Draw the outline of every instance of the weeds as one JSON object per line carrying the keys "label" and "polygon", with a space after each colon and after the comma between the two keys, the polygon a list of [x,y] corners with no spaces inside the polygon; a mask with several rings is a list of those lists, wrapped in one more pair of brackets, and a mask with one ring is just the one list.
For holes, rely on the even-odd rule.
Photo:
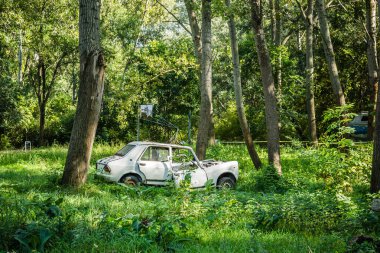
{"label": "weeds", "polygon": [[[237,190],[219,190],[209,186],[204,190],[191,190],[186,183],[180,188],[175,188],[173,184],[166,187],[125,187],[93,179],[94,169],[90,169],[89,182],[83,187],[75,190],[61,188],[57,183],[61,177],[66,149],[59,147],[23,152],[0,152],[0,236],[1,240],[0,251],[97,252],[300,252],[357,252],[374,248],[376,244],[350,245],[351,238],[363,234],[370,235],[377,241],[380,230],[379,215],[368,208],[374,195],[366,195],[370,171],[369,164],[371,151],[369,146],[350,147],[349,153],[342,153],[333,148],[307,149],[288,147],[283,149],[283,177],[278,177],[272,167],[266,166],[260,171],[254,170],[244,146],[225,146],[219,145],[210,149],[208,156],[223,160],[238,160],[240,171]],[[95,147],[92,161],[111,154],[119,148],[104,145]],[[265,157],[264,150],[258,149],[260,156]]]}

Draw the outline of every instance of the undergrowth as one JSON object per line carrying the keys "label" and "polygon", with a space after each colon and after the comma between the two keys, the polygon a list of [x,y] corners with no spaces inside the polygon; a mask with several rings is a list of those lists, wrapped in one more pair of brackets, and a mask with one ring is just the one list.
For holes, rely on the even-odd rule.
{"label": "undergrowth", "polygon": [[[258,172],[254,169],[244,146],[232,145],[218,145],[209,149],[207,157],[223,160],[235,160],[239,162],[240,173],[237,189],[219,191],[212,188],[201,190],[191,190],[186,187],[176,188],[172,185],[165,187],[150,187],[144,186],[133,188],[107,183],[93,178],[94,168],[90,170],[88,183],[80,189],[66,189],[58,186],[65,160],[66,147],[56,147],[34,150],[30,152],[0,152],[0,251],[46,252],[347,252],[363,252],[367,249],[375,249],[380,231],[379,215],[369,208],[373,196],[368,194],[371,146],[367,145],[355,146],[343,153],[333,148],[304,148],[296,145],[282,148],[283,177],[279,177],[273,168],[266,165]],[[94,150],[91,165],[97,159],[110,155],[119,149],[115,146],[97,145]],[[365,235],[373,240],[358,244],[353,238]],[[260,157],[265,160],[265,149],[259,149]]]}

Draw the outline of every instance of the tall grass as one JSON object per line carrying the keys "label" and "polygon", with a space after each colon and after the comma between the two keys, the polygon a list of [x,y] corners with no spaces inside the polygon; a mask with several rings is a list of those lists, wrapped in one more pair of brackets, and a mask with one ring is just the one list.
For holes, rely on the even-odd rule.
{"label": "tall grass", "polygon": [[[113,154],[121,145],[95,145],[87,184],[79,189],[63,189],[59,184],[66,156],[66,147],[54,147],[26,152],[0,152],[0,251],[25,250],[45,250],[49,252],[263,252],[344,252],[354,247],[349,243],[352,237],[363,234],[378,238],[380,229],[378,214],[368,209],[372,196],[366,194],[368,187],[371,148],[367,146],[356,147],[344,154],[334,149],[306,149],[298,147],[286,147],[282,149],[283,177],[278,177],[271,167],[265,166],[260,172],[254,169],[244,146],[232,145],[219,145],[209,149],[207,156],[222,160],[238,160],[240,168],[240,176],[237,189],[232,191],[219,191],[212,189],[194,191],[186,188],[162,187],[146,187],[130,188],[93,179],[95,160]],[[259,149],[260,158],[266,160],[265,149]]]}

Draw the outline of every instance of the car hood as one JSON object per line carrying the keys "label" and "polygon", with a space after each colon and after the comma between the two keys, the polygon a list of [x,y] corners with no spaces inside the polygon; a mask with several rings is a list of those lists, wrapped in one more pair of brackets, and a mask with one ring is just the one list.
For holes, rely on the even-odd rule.
{"label": "car hood", "polygon": [[105,165],[112,161],[113,161],[123,158],[120,156],[113,155],[113,156],[108,157],[97,160],[96,164],[97,162],[97,164],[101,164]]}

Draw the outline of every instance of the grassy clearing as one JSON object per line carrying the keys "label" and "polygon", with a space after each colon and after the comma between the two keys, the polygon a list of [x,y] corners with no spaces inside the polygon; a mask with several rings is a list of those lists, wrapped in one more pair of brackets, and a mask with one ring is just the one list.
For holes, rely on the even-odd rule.
{"label": "grassy clearing", "polygon": [[[368,195],[371,149],[366,145],[358,146],[343,154],[334,149],[323,148],[316,150],[293,146],[283,148],[282,153],[284,176],[280,179],[269,166],[258,172],[253,169],[244,146],[226,146],[210,148],[208,156],[223,160],[238,160],[240,165],[240,176],[238,188],[233,191],[217,191],[213,189],[198,191],[168,187],[150,187],[128,188],[94,179],[94,167],[90,170],[88,184],[77,190],[61,188],[58,184],[65,161],[66,147],[56,147],[34,150],[30,152],[0,152],[0,251],[37,249],[52,252],[161,252],[167,251],[188,252],[353,252],[373,250],[375,246],[371,244],[350,245],[350,240],[355,236],[363,234],[378,238],[380,230],[379,216],[368,208],[373,197]],[[92,165],[96,159],[110,155],[120,147],[99,145],[94,148]],[[259,150],[262,158],[266,157],[265,150]]]}

